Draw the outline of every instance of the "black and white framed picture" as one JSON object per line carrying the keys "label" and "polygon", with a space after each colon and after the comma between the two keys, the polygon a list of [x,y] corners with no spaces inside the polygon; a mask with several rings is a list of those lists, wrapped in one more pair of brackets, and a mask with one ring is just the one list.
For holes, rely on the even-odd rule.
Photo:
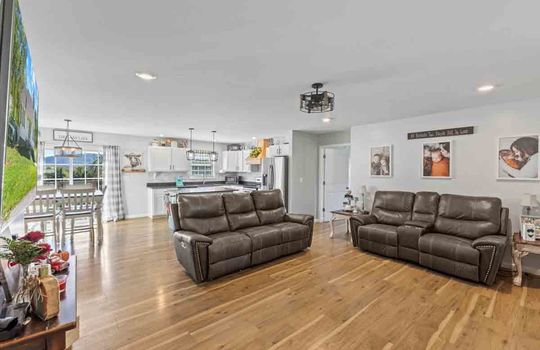
{"label": "black and white framed picture", "polygon": [[370,177],[391,177],[393,168],[392,151],[392,145],[384,145],[382,146],[376,146],[370,147]]}
{"label": "black and white framed picture", "polygon": [[422,143],[422,178],[429,178],[448,179],[452,178],[453,165],[452,148],[452,141],[448,140],[447,141],[429,142]]}
{"label": "black and white framed picture", "polygon": [[539,135],[528,135],[526,136],[515,136],[499,137],[498,142],[497,155],[498,159],[497,174],[497,179],[502,180],[539,180],[540,166],[538,158]]}

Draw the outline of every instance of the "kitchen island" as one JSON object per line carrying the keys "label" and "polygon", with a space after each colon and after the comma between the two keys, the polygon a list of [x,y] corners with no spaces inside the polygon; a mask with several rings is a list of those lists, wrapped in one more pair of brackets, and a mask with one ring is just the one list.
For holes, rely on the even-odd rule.
{"label": "kitchen island", "polygon": [[215,193],[224,193],[240,191],[250,191],[258,189],[259,184],[251,182],[235,184],[226,184],[222,181],[214,181],[210,182],[186,182],[184,187],[176,187],[174,182],[151,182],[147,183],[148,199],[148,216],[152,218],[166,215],[168,203],[175,202],[178,195],[193,195]]}

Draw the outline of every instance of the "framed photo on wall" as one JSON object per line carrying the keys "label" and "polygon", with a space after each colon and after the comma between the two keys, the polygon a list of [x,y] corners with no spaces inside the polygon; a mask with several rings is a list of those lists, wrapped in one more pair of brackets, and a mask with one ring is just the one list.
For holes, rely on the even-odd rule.
{"label": "framed photo on wall", "polygon": [[539,135],[527,135],[525,136],[517,136],[499,137],[498,142],[497,155],[498,159],[497,172],[497,179],[502,180],[539,180],[540,166],[538,158]]}
{"label": "framed photo on wall", "polygon": [[445,140],[447,141],[427,142],[422,143],[422,178],[451,179],[453,170],[453,158],[452,154],[453,148],[453,144],[451,140]]}
{"label": "framed photo on wall", "polygon": [[391,177],[393,172],[392,145],[385,145],[381,146],[376,146],[370,147],[370,177]]}

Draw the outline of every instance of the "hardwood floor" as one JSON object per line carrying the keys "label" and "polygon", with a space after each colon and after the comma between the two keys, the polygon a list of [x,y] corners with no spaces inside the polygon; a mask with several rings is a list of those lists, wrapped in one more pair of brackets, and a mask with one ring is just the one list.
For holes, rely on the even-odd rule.
{"label": "hardwood floor", "polygon": [[330,240],[328,224],[316,224],[313,244],[310,250],[196,286],[184,272],[176,260],[165,220],[136,219],[105,225],[103,246],[93,248],[85,234],[77,234],[72,243],[73,252],[77,254],[79,267],[78,294],[79,298],[80,338],[73,346],[77,349],[325,349],[540,349],[540,279],[528,278],[524,288],[513,286],[509,277],[498,277],[494,286],[489,288],[436,273],[411,264],[364,253],[354,248],[345,238],[343,225],[337,226],[336,238]]}

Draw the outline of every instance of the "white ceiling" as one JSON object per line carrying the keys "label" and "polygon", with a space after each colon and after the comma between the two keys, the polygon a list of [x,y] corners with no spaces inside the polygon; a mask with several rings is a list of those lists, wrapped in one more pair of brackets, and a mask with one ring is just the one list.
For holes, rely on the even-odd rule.
{"label": "white ceiling", "polygon": [[[291,129],[319,132],[343,129],[353,125],[536,97],[540,95],[540,0],[373,1],[359,0],[344,1],[292,0],[286,1],[220,0],[102,0],[84,1],[62,0],[20,0],[40,90],[41,104],[41,126],[62,127],[64,117],[73,118],[73,128],[141,135],[186,136],[188,127],[196,127],[196,139],[209,139],[211,130],[217,130],[220,141],[243,141],[255,136],[280,135]],[[336,109],[330,114],[335,119],[330,125],[322,123],[318,114],[310,115],[298,111],[298,94],[308,90],[314,81],[319,81],[336,94]],[[502,85],[491,94],[479,95],[474,89],[485,81]],[[135,71],[149,71],[160,76],[157,81],[145,82],[133,76]]]}

